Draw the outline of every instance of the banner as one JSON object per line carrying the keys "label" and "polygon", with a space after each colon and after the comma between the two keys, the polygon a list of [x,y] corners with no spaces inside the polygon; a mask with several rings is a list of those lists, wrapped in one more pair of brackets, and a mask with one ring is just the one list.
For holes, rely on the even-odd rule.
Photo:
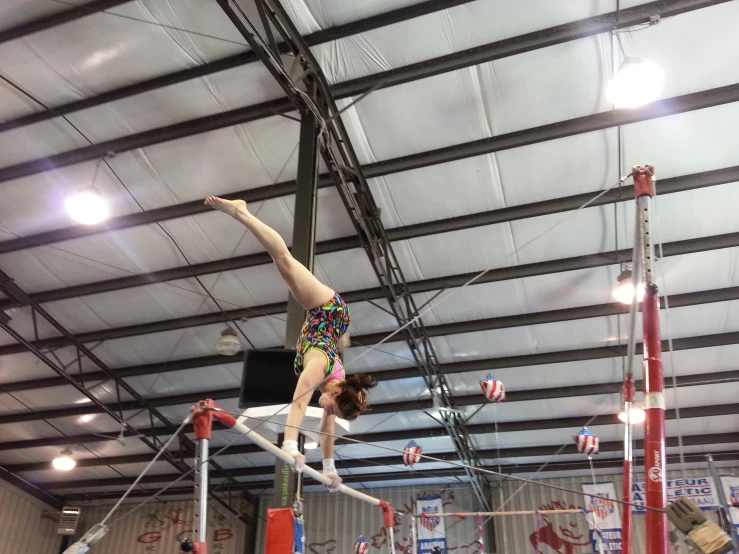
{"label": "banner", "polygon": [[[718,506],[718,500],[715,487],[711,476],[685,479],[676,479],[667,481],[667,499],[668,503],[682,497],[691,499],[699,508],[705,510],[715,510]],[[640,507],[634,507],[634,513],[639,514],[645,514],[643,507],[646,500],[646,486],[644,482],[640,482],[632,484],[632,502]]]}
{"label": "banner", "polygon": [[722,485],[724,490],[725,498],[730,507],[729,512],[733,523],[738,533],[739,531],[739,477],[731,476],[721,476]]}
{"label": "banner", "polygon": [[426,498],[418,498],[416,502],[416,513],[431,516],[419,518],[417,527],[418,533],[418,550],[419,554],[431,554],[434,547],[440,547],[442,554],[447,554],[447,546],[445,530],[445,518],[432,516],[435,514],[443,513],[443,504],[440,496]]}
{"label": "banner", "polygon": [[590,528],[591,539],[594,552],[621,554],[622,550],[621,534],[622,530],[620,512],[617,504],[612,500],[617,498],[613,481],[601,483],[583,483],[582,488],[585,495],[587,515],[586,519]]}

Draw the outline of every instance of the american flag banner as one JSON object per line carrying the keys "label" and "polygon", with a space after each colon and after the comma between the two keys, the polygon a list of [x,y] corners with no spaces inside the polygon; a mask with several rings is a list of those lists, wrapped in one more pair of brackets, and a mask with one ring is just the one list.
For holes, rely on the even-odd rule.
{"label": "american flag banner", "polygon": [[598,454],[599,448],[599,441],[598,437],[585,427],[577,434],[573,437],[580,453],[589,455],[594,454]]}
{"label": "american flag banner", "polygon": [[356,540],[354,544],[354,554],[367,554],[370,545],[369,541],[360,535]]}
{"label": "american flag banner", "polygon": [[502,402],[505,400],[505,388],[502,382],[494,377],[492,374],[488,374],[485,379],[480,381],[480,385],[483,393],[488,400],[495,403]]}
{"label": "american flag banner", "polygon": [[582,488],[585,498],[585,515],[590,529],[593,552],[604,552],[621,554],[622,550],[622,544],[621,540],[622,526],[620,511],[613,499],[617,499],[614,482],[603,482],[601,483],[583,483]]}
{"label": "american flag banner", "polygon": [[404,465],[408,466],[412,466],[420,461],[421,457],[422,449],[415,441],[411,440],[406,446],[403,453],[403,459]]}

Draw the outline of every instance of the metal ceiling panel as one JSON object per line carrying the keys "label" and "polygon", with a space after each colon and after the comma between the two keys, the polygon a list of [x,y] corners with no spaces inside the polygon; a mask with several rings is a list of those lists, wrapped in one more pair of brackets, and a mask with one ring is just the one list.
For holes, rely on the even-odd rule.
{"label": "metal ceiling panel", "polygon": [[508,199],[501,189],[500,171],[496,154],[486,155],[389,175],[369,180],[370,189],[380,209],[383,223],[387,228],[394,228],[444,219],[477,212],[499,209],[508,205]]}
{"label": "metal ceiling panel", "polygon": [[[3,30],[13,28],[69,9],[69,6],[59,3],[48,2],[47,0],[28,0],[21,4],[9,3],[0,5],[0,29]],[[89,3],[89,0],[75,4],[82,6]]]}
{"label": "metal ceiling panel", "polygon": [[[564,387],[581,385],[609,383],[618,383],[622,380],[623,363],[621,357],[562,363],[497,369],[492,372],[494,376],[502,381],[508,391],[523,390],[533,390],[545,387]],[[675,351],[671,354],[665,350],[663,360],[669,386],[673,367],[676,375],[686,375],[705,374],[706,381],[711,381],[713,372],[728,371],[736,368],[736,356],[739,356],[739,345]],[[487,371],[453,374],[451,378],[454,393],[458,395],[466,395],[480,392],[479,381],[487,375]],[[636,358],[636,368],[640,367],[640,359]],[[393,386],[401,381],[390,381]]]}
{"label": "metal ceiling panel", "polygon": [[[76,126],[93,142],[101,142],[227,111],[279,98],[285,94],[261,64],[249,64],[239,67],[134,96],[89,109],[76,112],[68,115],[69,120]],[[254,122],[249,137],[253,139],[260,129],[258,122]],[[269,129],[261,131],[269,137]]]}
{"label": "metal ceiling panel", "polygon": [[3,442],[8,441],[27,440],[42,437],[57,437],[65,431],[60,432],[45,422],[41,421],[33,421],[20,424],[9,424],[0,426],[0,431]]}
{"label": "metal ceiling panel", "polygon": [[739,118],[739,102],[714,107],[623,126],[623,155],[628,172],[633,165],[653,164],[657,172],[657,192],[659,193],[659,178],[681,175],[710,168],[719,168],[731,166],[739,160],[739,153],[731,148],[724,148],[727,141],[732,141],[733,129],[731,122]]}
{"label": "metal ceiling panel", "polygon": [[[174,4],[151,1],[124,4],[105,13],[97,14],[2,45],[0,49],[0,66],[7,77],[48,105],[56,105],[137,81],[185,68],[246,50],[243,40],[216,5],[204,6],[196,0],[187,0]],[[202,34],[187,33],[165,28],[160,25],[168,25],[183,29],[194,30]]]}
{"label": "metal ceiling panel", "polygon": [[[664,98],[683,94],[697,90],[704,90],[737,82],[739,78],[739,68],[717,52],[736,52],[739,47],[739,37],[731,31],[739,25],[739,7],[733,1],[666,19],[644,31],[622,33],[621,38],[627,56],[637,55],[650,60],[659,65],[665,73],[665,84],[659,97]],[[706,39],[698,41],[694,46],[687,44],[682,37],[698,33]]]}
{"label": "metal ceiling panel", "polygon": [[[330,82],[335,83],[376,73],[383,70],[407,65],[542,29],[597,15],[611,11],[614,7],[603,2],[553,4],[544,0],[535,0],[527,4],[527,10],[520,10],[514,3],[500,2],[473,2],[405,22],[377,29],[313,48],[314,54],[324,70]],[[503,26],[490,23],[505,21]]]}
{"label": "metal ceiling panel", "polygon": [[76,480],[97,479],[106,479],[120,477],[120,474],[110,467],[104,466],[97,466],[95,467],[75,467],[73,471],[68,472],[32,471],[23,473],[23,478],[33,483],[40,484],[62,479],[65,480],[72,478]]}
{"label": "metal ceiling panel", "polygon": [[[402,463],[402,452],[409,441],[405,440],[403,441],[387,441],[376,444],[355,444],[337,445],[336,448],[337,457],[342,456],[359,459],[370,458],[376,456],[391,456],[397,454],[398,461]],[[435,452],[447,452],[453,450],[452,440],[448,437],[435,437],[431,438],[424,438],[420,443],[425,453],[432,454]]]}
{"label": "metal ceiling panel", "polygon": [[520,421],[525,420],[537,420],[555,419],[567,417],[577,417],[581,414],[589,414],[584,420],[585,422],[590,416],[610,414],[619,412],[620,404],[619,394],[603,394],[590,396],[571,397],[565,399],[537,400],[484,405],[483,409],[474,414],[478,406],[470,406],[462,409],[466,417],[474,416],[469,419],[470,424]]}
{"label": "metal ceiling panel", "polygon": [[[418,82],[375,91],[341,116],[360,163],[364,164],[490,137],[494,133],[484,116],[486,106],[479,92],[479,82],[474,70],[464,70],[435,76]],[[400,134],[390,130],[404,129]]]}
{"label": "metal ceiling panel", "polygon": [[128,378],[125,380],[136,390],[141,393],[147,398],[155,398],[170,395],[194,393],[198,391],[208,391],[216,388],[223,389],[231,387],[236,388],[240,387],[243,368],[242,356],[237,355],[235,364],[213,366],[206,368],[198,368],[181,371],[174,374],[165,374],[147,375]]}
{"label": "metal ceiling panel", "polygon": [[[611,73],[612,53],[609,34],[560,44],[484,64],[374,92],[356,107],[357,116],[345,117],[352,138],[366,140],[376,158],[381,159],[438,148],[434,141],[445,140],[444,146],[539,126],[549,123],[606,111],[611,107],[602,90]],[[715,71],[722,85],[733,84],[739,77],[739,68],[723,73],[722,62],[715,55],[717,44],[709,43],[706,48],[693,50],[695,56],[660,59],[670,77],[683,83],[682,87],[693,92],[704,89],[702,81],[693,77],[705,71]],[[691,14],[683,14],[655,28],[668,29],[652,36],[652,28],[640,31],[639,56],[650,37],[659,42],[663,50],[669,50],[669,44],[682,41],[685,25],[690,26]],[[733,5],[705,9],[701,11],[722,10],[713,17],[723,17],[727,29],[734,28],[739,20],[739,13]],[[734,50],[736,38],[728,31],[725,46],[728,52]],[[390,131],[401,125],[407,131],[394,140]],[[373,66],[383,54],[372,49]],[[407,46],[400,50],[405,61]],[[661,98],[672,96],[663,90]],[[572,81],[577,81],[579,86],[572,88]],[[526,81],[526,88],[516,85]],[[355,127],[361,121],[361,132]],[[449,99],[465,99],[458,103]],[[355,62],[357,68],[366,65]],[[586,73],[591,79],[581,79]]]}
{"label": "metal ceiling panel", "polygon": [[[89,404],[90,400],[71,385],[66,386],[13,392],[13,396],[19,401],[35,410],[55,407],[68,406],[77,406]],[[116,402],[116,397],[115,388],[114,384],[104,383],[93,388],[89,382],[90,393],[97,398],[105,402]],[[130,396],[121,391],[121,400],[125,401],[130,400]],[[7,410],[9,414],[14,410]],[[5,409],[2,413],[6,413]]]}
{"label": "metal ceiling panel", "polygon": [[384,370],[415,366],[415,362],[411,353],[406,343],[402,342],[393,342],[380,345],[375,345],[366,347],[362,346],[356,346],[346,349],[342,358],[345,362],[348,369],[349,373],[353,373],[380,369]]}
{"label": "metal ceiling panel", "polygon": [[[19,129],[8,131],[0,135],[0,143],[2,147],[0,151],[0,167],[8,166],[39,158],[44,158],[62,152],[89,145],[87,141],[65,121],[59,120],[47,121]],[[2,47],[0,47],[0,56],[2,56]],[[0,57],[0,67],[2,67],[2,61]]]}
{"label": "metal ceiling panel", "polygon": [[324,29],[341,25],[362,19],[389,12],[389,11],[421,3],[421,0],[368,0],[359,5],[351,5],[341,0],[287,0],[282,4],[290,14],[301,33],[306,34],[307,29]]}
{"label": "metal ceiling panel", "polygon": [[[621,325],[622,336],[619,342],[617,316],[604,317],[529,326],[525,328],[508,328],[431,338],[436,348],[440,361],[445,362],[546,352],[552,351],[620,344],[625,344],[627,329]],[[670,321],[673,338],[725,332],[739,327],[737,316],[739,301],[733,301],[670,309]],[[660,313],[664,322],[667,315],[664,311]],[[666,327],[663,338],[667,337]]]}

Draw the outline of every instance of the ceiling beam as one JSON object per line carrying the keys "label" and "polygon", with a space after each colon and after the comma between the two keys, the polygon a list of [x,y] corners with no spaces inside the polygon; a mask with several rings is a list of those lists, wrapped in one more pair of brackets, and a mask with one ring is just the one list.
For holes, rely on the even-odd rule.
{"label": "ceiling beam", "polygon": [[[500,317],[425,326],[429,337],[435,337],[474,332],[595,318],[628,313],[628,306],[618,303],[602,304]],[[91,343],[105,341],[228,322],[248,318],[254,319],[258,312],[253,308],[241,308],[233,310],[221,311],[88,332],[75,335],[74,342]],[[670,307],[677,308],[711,303],[732,301],[739,299],[739,287],[724,288],[670,296]],[[31,343],[36,349],[55,349],[72,344],[74,340],[66,335],[39,340]],[[386,338],[392,328],[381,332],[352,336],[352,346],[371,346]],[[16,343],[0,346],[0,356],[17,354],[25,351],[25,346]],[[399,332],[386,342],[395,342],[407,340],[407,332]],[[349,295],[343,295],[347,302],[354,301]],[[665,299],[660,298],[662,308]]]}
{"label": "ceiling beam", "polygon": [[[355,483],[369,483],[381,481],[407,480],[438,478],[464,477],[463,471],[457,468],[438,470],[428,470],[421,472],[422,465],[419,465],[419,472],[413,475],[404,470],[400,472],[351,475],[343,476],[343,482],[348,484]],[[569,471],[587,470],[591,469],[591,461],[565,461],[563,462],[553,462],[544,466],[540,464],[515,464],[507,465],[501,464],[500,473],[508,475],[515,474],[529,475],[535,472],[542,473]],[[120,499],[121,493],[103,491],[82,493],[68,496],[69,500],[77,502]],[[620,469],[623,465],[622,460],[602,459],[592,459],[592,464],[595,469]],[[739,451],[723,451],[713,454],[714,461],[734,461],[739,460]],[[162,497],[192,495],[192,487],[169,488]],[[245,484],[248,490],[271,489],[274,480],[266,480]],[[148,489],[130,492],[129,498],[149,497],[159,489],[155,487]],[[705,462],[705,454],[689,454],[684,456],[685,463]],[[668,455],[666,459],[668,465],[680,464],[680,455]],[[499,468],[498,465],[484,466],[484,469],[497,472]],[[225,486],[219,489],[227,492],[229,487]]]}
{"label": "ceiling beam", "polygon": [[[505,459],[542,456],[553,457],[555,449],[558,456],[575,455],[579,452],[573,442],[559,452],[560,445],[553,445],[530,447],[476,450],[480,459],[493,459],[505,464]],[[131,485],[137,477],[47,481],[37,485],[44,490],[73,489],[77,488],[107,486],[122,486]],[[388,466],[396,466],[403,467],[400,455],[345,460],[341,458],[337,460],[337,469],[342,470]],[[699,435],[683,437],[683,446],[701,446],[705,445],[739,443],[739,433]],[[235,477],[274,476],[274,465],[265,466],[231,469],[231,475]],[[139,483],[146,484],[167,483],[178,478],[180,474],[159,474],[142,477]],[[623,441],[600,442],[600,453],[623,451]],[[428,455],[446,461],[458,461],[457,452],[449,451],[440,453],[428,453]],[[678,437],[671,437],[666,440],[666,447],[680,447]],[[643,440],[634,440],[634,451],[643,450]],[[321,470],[321,462],[306,464],[317,470]],[[18,472],[18,466],[11,466],[7,468]],[[423,471],[423,466],[418,466],[419,473]],[[52,469],[49,463],[44,469]],[[108,458],[110,465],[115,462]],[[82,467],[78,461],[78,467]]]}
{"label": "ceiling beam", "polygon": [[[506,398],[507,403],[601,395],[619,393],[622,382],[588,385],[579,385],[568,387],[555,387],[543,389],[516,390],[508,391]],[[115,440],[116,433],[111,431],[106,438],[96,435],[80,435],[72,437],[56,437],[49,439],[33,439],[26,441],[15,441],[7,443],[0,443],[0,451],[19,450],[26,448],[38,448],[44,446],[65,446],[69,444],[79,444]],[[685,387],[718,383],[727,384],[739,381],[739,370],[678,376],[675,380],[678,387]],[[79,459],[77,465],[81,467],[89,467],[150,462],[152,458],[152,454],[132,454],[134,455]],[[373,413],[393,413],[416,410],[427,410],[433,408],[429,399],[417,399],[410,402],[390,402],[373,405]],[[32,462],[7,466],[9,471],[17,472],[50,469],[49,462]],[[457,406],[474,406],[488,402],[481,394],[455,396]],[[252,445],[241,445],[232,447],[231,454],[247,454],[260,451]],[[173,456],[189,458],[187,452],[175,452]],[[207,397],[216,400],[220,395],[204,394],[197,399]],[[642,385],[641,380],[635,383],[636,390],[640,390]],[[184,433],[192,433],[192,427],[184,429]],[[238,395],[238,389],[233,389],[232,394]],[[166,430],[162,429],[159,434],[165,434]]]}
{"label": "ceiling beam", "polygon": [[[117,434],[114,432],[106,438],[91,434],[63,437],[56,437],[4,442],[0,443],[0,451],[16,451],[21,449],[51,446],[63,446],[115,440]],[[583,415],[570,417],[542,420],[525,420],[500,422],[497,427],[497,433],[581,427],[589,416]],[[351,435],[337,438],[336,444],[349,444],[351,438],[359,439],[365,442],[377,443],[385,441],[406,440],[441,436],[445,436],[443,428],[428,427],[422,428],[361,434],[355,437]],[[739,414],[739,404],[722,405],[681,408],[681,419],[734,415]],[[263,451],[254,444],[243,444],[229,447],[228,454],[249,454]],[[469,434],[484,434],[496,432],[495,424],[468,424]],[[592,421],[589,426],[620,424],[616,414],[602,414]],[[166,436],[169,431],[160,427],[148,431],[151,436]],[[666,411],[666,419],[675,419],[675,411],[670,409]],[[188,435],[192,434],[192,427],[188,426],[182,432]],[[215,430],[223,430],[223,426],[213,424]],[[214,442],[213,448],[220,448],[219,444]]]}
{"label": "ceiling beam", "polygon": [[[55,107],[51,110],[26,115],[0,123],[0,133],[75,112],[176,84],[259,61],[257,57],[252,51],[246,51],[211,62],[153,78]],[[305,36],[304,40],[311,46],[319,45],[375,29],[412,19],[467,3],[474,0],[427,0],[427,1],[403,7],[366,18],[315,32]],[[93,2],[75,10],[91,10],[97,3]],[[280,43],[279,48],[283,53],[288,52],[284,44]],[[116,0],[118,4],[129,0]],[[96,2],[102,5],[106,2]]]}
{"label": "ceiling beam", "polygon": [[75,21],[122,4],[128,3],[132,0],[94,0],[83,5],[77,6],[70,9],[55,13],[39,19],[27,22],[0,32],[0,44],[15,40],[71,22]]}
{"label": "ceiling beam", "polygon": [[[512,391],[508,391],[506,395],[507,402],[553,399],[565,397],[577,397],[619,393],[623,382],[597,384]],[[103,413],[103,409],[89,404],[75,406],[6,414],[0,415],[0,425]],[[166,396],[147,398],[149,404],[156,408],[194,403],[206,397],[216,401],[238,398],[241,390],[237,387]],[[703,384],[739,382],[739,370],[710,373],[701,373],[676,377],[677,387],[693,386]],[[432,409],[432,402],[427,397],[407,401],[372,404],[372,413],[377,414]],[[482,394],[455,395],[455,403],[459,406],[471,406],[485,404],[486,400]],[[123,411],[135,411],[141,407],[137,402],[131,401],[113,405]],[[379,381],[383,381],[383,372],[369,372]],[[440,370],[446,374],[448,364],[440,364]],[[640,390],[641,381],[636,381],[636,390]],[[4,392],[10,392],[4,384],[0,389]],[[495,363],[495,359],[491,359],[491,365]]]}
{"label": "ceiling beam", "polygon": [[[733,102],[739,100],[739,84],[693,93],[656,102],[642,108],[614,110],[564,121],[433,151],[368,165],[363,170],[367,178],[498,151],[588,132]],[[446,56],[364,78],[359,86],[351,81],[330,87],[333,98],[339,99],[358,95],[380,86],[421,79],[465,67],[530,51],[534,49],[611,31],[615,27],[647,22],[658,8],[653,5],[642,5],[628,10],[620,10],[617,21],[615,13],[599,16],[600,25],[591,26],[591,33],[585,32],[581,21],[501,41],[455,54],[453,62]],[[279,99],[260,104],[236,109],[122,137],[53,155],[46,158],[27,161],[0,169],[0,183],[92,160],[111,153],[115,154],[183,138],[272,116],[277,112],[288,112],[294,110],[288,99]],[[660,11],[663,18],[673,13],[677,6],[680,13],[722,3],[729,0],[671,0],[654,3],[665,8]],[[555,41],[548,35],[559,34]]]}
{"label": "ceiling beam", "polygon": [[[506,364],[527,365],[537,365],[541,363],[556,363],[577,360],[621,356],[624,348],[602,347],[583,350],[575,350],[534,355],[512,356],[496,359],[487,359],[462,362],[475,368],[492,369],[507,367]],[[116,374],[123,378],[152,374],[178,371],[188,369],[210,367],[216,365],[240,363],[238,359],[229,356],[214,355],[157,363],[115,368]],[[4,383],[1,388],[6,392],[16,392],[65,385],[67,380],[57,377],[46,378]],[[735,343],[735,333],[718,335],[709,335],[704,338],[700,337],[677,339],[675,349],[699,348],[691,344],[723,345]],[[444,324],[445,333],[451,334],[469,329],[482,330],[484,326],[480,321],[487,321],[491,328],[501,328],[500,319],[482,320],[452,324]],[[376,375],[379,380],[401,379],[415,376],[405,368],[379,371]],[[108,377],[101,372],[89,371],[80,376],[76,375],[72,377],[89,382],[103,380]],[[460,362],[442,364],[443,372],[448,373],[459,372]],[[348,301],[354,301],[350,294],[344,294]],[[515,272],[520,270],[522,265],[510,269]],[[411,292],[419,292],[410,286]],[[611,259],[605,259],[609,263],[613,263]],[[554,360],[538,362],[534,360]],[[495,270],[488,273],[495,275]],[[356,340],[363,340],[360,335]],[[540,314],[536,318],[545,317]],[[668,253],[667,247],[664,254]]]}
{"label": "ceiling beam", "polygon": [[[594,193],[586,193],[559,198],[406,226],[386,230],[390,241],[406,240],[441,233],[453,232],[471,228],[492,225],[571,211],[592,200]],[[161,282],[270,264],[271,260],[265,252],[172,268],[144,274],[136,275],[39,292],[30,296],[34,301],[40,303],[87,295],[119,290]],[[668,178],[659,181],[658,187],[660,196],[731,183],[739,182],[739,166]],[[353,235],[320,242],[316,244],[316,254],[323,254],[352,249],[360,247],[359,239]],[[632,184],[603,195],[589,206],[598,207],[633,200],[634,190]],[[23,238],[0,242],[0,254],[28,248],[31,240],[33,245],[50,244],[37,235],[36,238]],[[19,305],[10,299],[0,300],[0,310],[6,310]],[[373,289],[372,299],[383,297],[381,289]],[[631,256],[630,251],[622,251],[622,255]],[[199,209],[202,203],[197,201]],[[150,215],[154,212],[143,212]]]}

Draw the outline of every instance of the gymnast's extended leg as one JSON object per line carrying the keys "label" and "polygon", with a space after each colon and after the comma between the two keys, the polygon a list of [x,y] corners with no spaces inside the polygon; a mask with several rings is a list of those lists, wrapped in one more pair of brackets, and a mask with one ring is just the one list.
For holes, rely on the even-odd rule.
{"label": "gymnast's extended leg", "polygon": [[307,310],[323,305],[330,301],[335,293],[331,288],[322,283],[302,264],[292,256],[281,236],[273,229],[249,213],[246,203],[242,200],[226,200],[212,196],[205,199],[206,205],[230,215],[248,228],[268,252],[295,299]]}

